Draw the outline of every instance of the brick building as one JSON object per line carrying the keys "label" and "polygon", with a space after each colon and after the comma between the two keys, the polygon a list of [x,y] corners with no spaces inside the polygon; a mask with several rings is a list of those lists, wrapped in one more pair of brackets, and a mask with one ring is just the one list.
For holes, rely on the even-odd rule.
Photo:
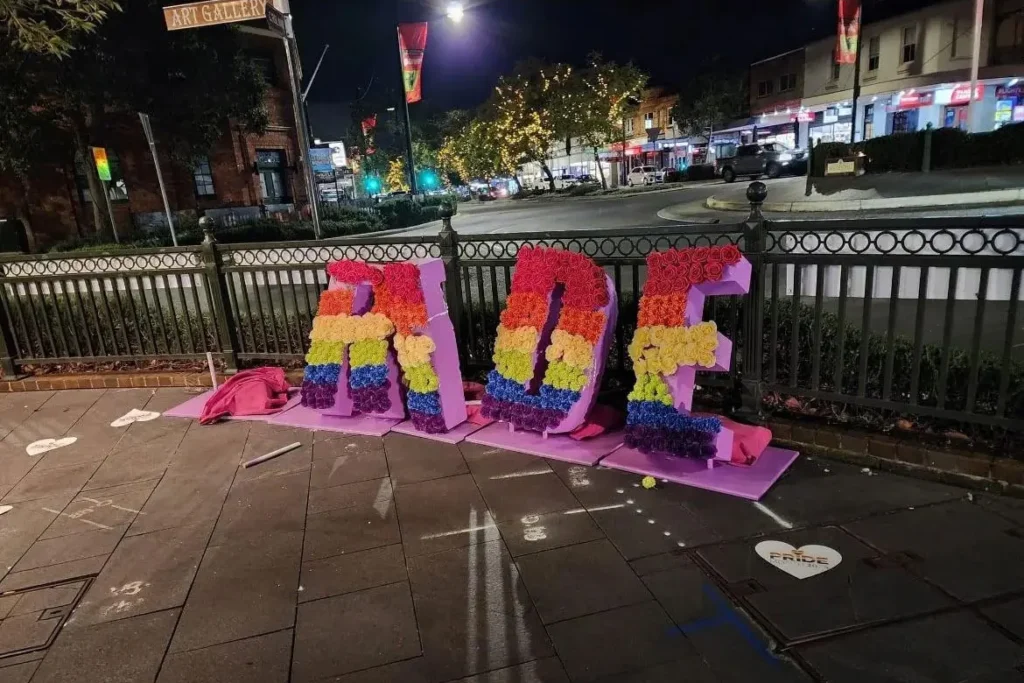
{"label": "brick building", "polygon": [[[154,129],[170,206],[178,221],[193,222],[201,215],[226,216],[236,219],[303,210],[307,202],[307,192],[298,159],[299,145],[287,75],[286,59],[281,41],[250,35],[247,50],[262,70],[269,85],[266,100],[270,123],[264,135],[245,134],[233,123],[225,122],[223,135],[193,169],[171,163],[169,155],[159,145],[160,129]],[[123,121],[116,121],[108,128],[117,132],[116,137],[103,141],[109,155],[113,181],[109,184],[115,221],[121,236],[167,227],[155,167],[138,117],[125,115]],[[82,164],[70,157],[66,163],[32,168],[28,200],[29,216],[40,247],[77,235],[84,236],[94,233],[91,199]],[[0,250],[24,246],[25,240],[15,216],[22,197],[22,187],[15,179],[0,176]]]}

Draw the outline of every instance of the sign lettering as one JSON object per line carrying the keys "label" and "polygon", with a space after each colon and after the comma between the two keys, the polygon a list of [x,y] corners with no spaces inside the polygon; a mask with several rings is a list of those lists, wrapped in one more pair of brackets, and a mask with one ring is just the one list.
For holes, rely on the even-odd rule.
{"label": "sign lettering", "polygon": [[264,19],[267,12],[267,0],[208,0],[210,1],[178,5],[164,8],[165,22],[168,30],[180,30],[243,21]]}

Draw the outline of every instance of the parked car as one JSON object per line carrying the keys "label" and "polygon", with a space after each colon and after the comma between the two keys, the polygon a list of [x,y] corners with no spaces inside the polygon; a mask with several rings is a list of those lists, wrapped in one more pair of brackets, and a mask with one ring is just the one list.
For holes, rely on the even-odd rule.
{"label": "parked car", "polygon": [[664,183],[670,174],[675,172],[678,170],[673,167],[664,167],[657,170],[655,174],[655,183]]}
{"label": "parked car", "polygon": [[654,166],[641,166],[632,169],[627,177],[627,184],[631,187],[638,185],[650,185],[656,183],[658,171]]}
{"label": "parked car", "polygon": [[791,150],[778,143],[764,143],[738,146],[735,156],[718,160],[717,165],[719,175],[728,183],[734,182],[737,176],[749,176],[752,180],[764,175],[770,178],[777,178],[785,172],[796,172],[806,164],[805,152],[801,150]]}
{"label": "parked car", "polygon": [[567,172],[564,172],[559,175],[554,176],[554,181],[556,190],[569,189],[579,184],[577,177],[572,175]]}

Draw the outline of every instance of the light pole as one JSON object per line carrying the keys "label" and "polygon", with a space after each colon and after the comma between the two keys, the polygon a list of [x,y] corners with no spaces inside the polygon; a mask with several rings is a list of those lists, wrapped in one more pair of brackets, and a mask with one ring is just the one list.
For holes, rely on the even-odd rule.
{"label": "light pole", "polygon": [[970,92],[968,102],[968,132],[976,132],[979,126],[976,120],[978,108],[975,103],[978,80],[981,45],[982,26],[984,11],[984,0],[975,0],[974,9],[973,41],[972,54]]}
{"label": "light pole", "polygon": [[[408,171],[410,191],[411,196],[415,197],[418,193],[413,147],[413,142],[408,98],[406,90],[405,69],[402,46],[401,29],[400,23],[396,28],[396,35],[398,42],[399,69],[400,83],[399,93],[403,103],[406,134],[406,160]],[[463,4],[457,1],[448,3],[445,13],[446,17],[455,24],[459,24],[464,17],[465,12]]]}

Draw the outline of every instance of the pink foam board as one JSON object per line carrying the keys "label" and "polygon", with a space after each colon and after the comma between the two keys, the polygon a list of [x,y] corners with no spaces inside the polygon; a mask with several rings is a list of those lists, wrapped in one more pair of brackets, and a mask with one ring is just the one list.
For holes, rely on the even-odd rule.
{"label": "pink foam board", "polygon": [[[199,419],[208,400],[215,391],[211,389],[188,400],[170,410],[164,412],[162,416],[192,419]],[[234,416],[223,419],[231,420],[260,421],[264,422],[300,404],[301,396],[298,390],[291,390],[289,400],[278,413],[267,415]]]}
{"label": "pink foam board", "polygon": [[593,465],[622,445],[624,436],[622,432],[615,432],[579,442],[566,435],[551,435],[545,438],[542,434],[522,430],[510,431],[508,424],[499,422],[488,426],[467,437],[466,442],[562,461],[585,465]]}
{"label": "pink foam board", "polygon": [[407,420],[394,426],[391,431],[395,433],[399,433],[451,444],[457,444],[461,442],[484,427],[468,422],[463,422],[447,432],[438,434],[432,434],[420,431],[416,428],[411,420]]}
{"label": "pink foam board", "polygon": [[446,277],[443,261],[437,258],[418,261],[421,277],[421,284],[428,315],[428,335],[436,345],[431,362],[439,380],[438,390],[442,417],[448,430],[455,430],[468,419],[457,342],[453,323],[450,317],[443,288]]}
{"label": "pink foam board", "polygon": [[716,461],[710,470],[703,461],[660,455],[650,455],[631,448],[622,447],[601,461],[602,466],[666,480],[676,483],[752,500],[759,500],[793,463],[798,456],[798,452],[771,447],[767,448],[758,460],[752,466],[742,466]]}
{"label": "pink foam board", "polygon": [[300,405],[285,412],[277,414],[267,421],[270,424],[298,428],[310,429],[316,431],[328,431],[367,436],[382,436],[388,433],[400,420],[383,418],[365,415],[359,415],[348,417],[328,416],[319,411]]}

